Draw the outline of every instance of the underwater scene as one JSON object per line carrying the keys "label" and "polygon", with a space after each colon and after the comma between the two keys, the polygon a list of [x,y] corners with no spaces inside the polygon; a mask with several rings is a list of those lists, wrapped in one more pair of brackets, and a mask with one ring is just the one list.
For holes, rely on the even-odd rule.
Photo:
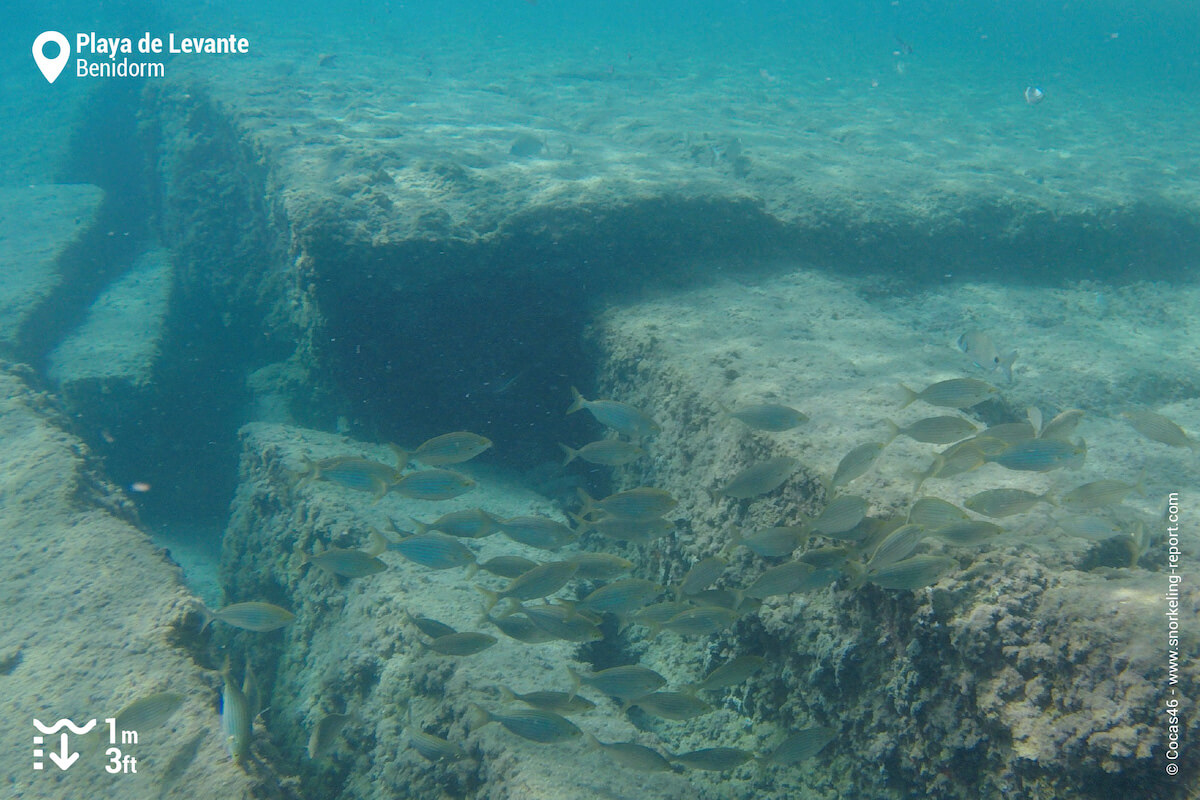
{"label": "underwater scene", "polygon": [[1200,542],[1200,12],[1190,3],[879,0],[540,0],[276,3],[53,2],[4,8],[0,38],[0,609],[0,796],[17,800],[405,800],[1186,800],[1200,798]]}

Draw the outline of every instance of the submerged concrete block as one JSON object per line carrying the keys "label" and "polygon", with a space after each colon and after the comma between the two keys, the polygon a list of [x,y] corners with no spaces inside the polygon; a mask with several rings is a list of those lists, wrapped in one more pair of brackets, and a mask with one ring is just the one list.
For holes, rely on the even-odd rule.
{"label": "submerged concrete block", "polygon": [[143,388],[150,382],[155,361],[158,357],[171,287],[173,270],[169,254],[159,247],[143,253],[129,270],[105,290],[92,305],[84,321],[50,353],[47,371],[49,377],[60,385],[90,380],[124,383],[134,388]]}
{"label": "submerged concrete block", "polygon": [[90,224],[103,198],[102,190],[91,184],[0,187],[0,348],[11,349],[16,345],[21,325],[62,281],[56,262],[62,253]]}
{"label": "submerged concrete block", "polygon": [[[99,474],[83,443],[67,432],[50,396],[31,390],[16,370],[0,370],[0,497],[0,579],[5,617],[0,629],[0,776],[8,796],[32,800],[59,800],[76,797],[120,797],[132,800],[167,800],[198,796],[243,798],[279,795],[279,781],[261,760],[247,774],[226,755],[218,714],[221,679],[215,671],[201,667],[180,644],[199,621],[195,599],[182,585],[179,569],[134,523],[131,503]],[[114,754],[83,737],[69,735],[65,751],[57,734],[36,742],[35,718],[51,726],[64,717],[83,727],[92,718],[102,726],[132,702],[159,692],[179,692],[183,704],[163,723],[137,731],[137,742],[118,742],[120,769],[115,775],[105,770]],[[49,757],[49,752],[81,754],[63,771]]]}

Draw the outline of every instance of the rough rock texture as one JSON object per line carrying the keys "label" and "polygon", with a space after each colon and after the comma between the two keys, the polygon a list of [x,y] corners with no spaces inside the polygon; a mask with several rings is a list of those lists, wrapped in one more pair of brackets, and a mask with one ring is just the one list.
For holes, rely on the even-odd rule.
{"label": "rough rock texture", "polygon": [[[52,396],[29,388],[27,370],[6,366],[0,374],[0,437],[5,443],[0,460],[0,582],[4,587],[4,624],[0,628],[0,708],[5,720],[0,776],[9,796],[32,800],[62,800],[69,797],[178,798],[201,796],[242,798],[279,796],[277,780],[264,764],[253,765],[249,774],[233,764],[223,746],[218,719],[220,676],[201,667],[182,645],[193,638],[184,626],[195,622],[194,599],[182,585],[177,567],[134,525],[132,504],[101,476],[83,444],[68,430]],[[184,705],[159,729],[139,731],[140,741],[123,750],[137,759],[137,774],[109,775],[99,749],[84,749],[76,736],[70,739],[70,750],[85,753],[64,773],[45,758],[45,770],[33,771],[34,719],[50,724],[63,717],[82,725],[89,719],[113,717],[132,701],[163,690],[183,693]],[[167,771],[179,752],[194,751],[190,760],[177,762],[170,778]],[[44,747],[58,751],[57,737]]]}
{"label": "rough rock texture", "polygon": [[799,63],[775,73],[745,62],[714,73],[675,51],[601,71],[588,56],[544,60],[489,42],[486,60],[468,52],[444,51],[435,70],[416,52],[369,56],[348,42],[335,59],[318,60],[309,43],[224,63],[221,70],[172,64],[171,78],[147,86],[141,128],[154,185],[159,235],[176,253],[183,297],[207,316],[192,321],[217,337],[195,364],[206,382],[270,366],[292,377],[273,397],[301,424],[328,429],[339,415],[358,425],[360,438],[386,440],[422,424],[418,437],[447,429],[452,419],[507,439],[548,416],[547,393],[589,357],[577,344],[583,321],[594,307],[652,286],[695,282],[697,256],[724,267],[817,252],[835,267],[927,281],[975,275],[1053,284],[1084,277],[1168,274],[1186,267],[1178,257],[1200,240],[1166,98],[1138,91],[1136,109],[1110,102],[1106,87],[1078,88],[1080,103],[1026,107],[1018,93],[940,82],[935,106],[917,66],[878,82]]}
{"label": "rough rock texture", "polygon": [[[870,295],[870,282],[841,281],[802,270],[777,278],[685,292],[609,312],[592,332],[604,360],[602,394],[645,408],[662,424],[653,469],[624,476],[627,484],[651,482],[677,493],[687,528],[656,550],[662,575],[681,576],[689,564],[726,546],[733,524],[749,528],[794,523],[823,504],[824,488],[809,475],[830,475],[840,456],[859,443],[881,439],[883,418],[905,422],[945,411],[918,404],[899,411],[898,379],[919,388],[941,378],[975,374],[951,344],[954,330],[982,321],[1021,350],[1015,385],[994,376],[1002,397],[974,409],[980,419],[996,422],[1019,419],[1025,405],[1054,397],[1053,409],[1078,405],[1094,409],[1080,430],[1091,446],[1084,472],[1015,473],[990,465],[954,479],[929,480],[921,492],[958,503],[981,489],[1012,486],[1058,494],[1087,480],[1113,476],[1131,481],[1145,465],[1149,498],[1130,498],[1124,513],[1148,526],[1155,543],[1133,570],[1124,545],[1068,538],[1054,531],[1054,521],[1068,512],[1053,509],[1000,520],[1010,533],[985,547],[953,549],[928,541],[925,550],[953,554],[961,566],[928,590],[909,592],[848,585],[773,600],[737,626],[730,650],[766,654],[777,669],[752,685],[740,702],[750,717],[797,728],[813,722],[838,728],[840,736],[795,782],[735,791],[732,796],[803,796],[1093,798],[1128,796],[1185,797],[1200,765],[1185,751],[1180,777],[1166,776],[1167,639],[1162,508],[1166,494],[1197,482],[1196,465],[1186,452],[1146,442],[1113,417],[1112,403],[1151,402],[1140,381],[1156,366],[1133,332],[1146,318],[1138,311],[1107,317],[1105,327],[1077,330],[1070,317],[1047,329],[1042,321],[1091,298],[1089,293],[1002,292],[965,284],[907,297]],[[867,496],[875,517],[902,516],[913,498],[912,471],[924,470],[935,447],[900,438],[888,446],[876,467],[843,490]],[[748,501],[712,501],[706,494],[748,463],[786,453],[810,465],[772,494]],[[812,415],[807,425],[781,434],[755,433],[720,414],[720,407],[762,400],[790,403]],[[1195,370],[1181,363],[1175,373],[1189,387],[1167,412],[1196,430]],[[765,561],[738,549],[726,579],[743,586],[763,569]],[[1194,666],[1183,665],[1175,697],[1192,697],[1199,681]],[[1181,617],[1194,621],[1200,598],[1190,589],[1183,591]],[[1180,313],[1197,300],[1190,289],[1173,296]],[[1196,653],[1196,631],[1185,631],[1180,654]],[[1184,538],[1185,560],[1197,556],[1194,534]],[[1195,719],[1183,721],[1185,739],[1200,730]],[[1057,357],[1070,351],[1091,353],[1090,359]]]}
{"label": "rough rock texture", "polygon": [[[250,642],[252,660],[271,685],[269,733],[312,796],[323,800],[378,797],[382,794],[484,798],[491,800],[612,797],[727,798],[721,779],[702,774],[646,774],[619,768],[578,741],[546,745],[528,743],[494,724],[468,731],[469,704],[502,711],[500,685],[518,692],[571,688],[567,665],[580,669],[638,660],[612,631],[605,652],[561,642],[527,645],[505,637],[480,619],[482,599],[471,584],[501,588],[507,581],[482,573],[468,579],[460,567],[436,572],[408,562],[396,553],[384,553],[387,571],[357,579],[336,578],[301,564],[295,548],[308,552],[331,545],[361,547],[371,526],[390,531],[390,520],[405,529],[410,516],[427,521],[449,510],[481,506],[501,517],[535,513],[558,515],[549,502],[474,465],[464,470],[480,479],[478,488],[452,501],[421,502],[389,495],[374,504],[369,495],[321,481],[296,484],[294,472],[302,467],[302,456],[363,455],[387,462],[389,450],[290,426],[254,424],[243,429],[242,478],[224,548],[222,571],[229,602],[260,598],[282,604],[299,616],[277,639]],[[746,720],[734,710],[724,708],[696,722],[674,723],[624,716],[614,702],[584,688],[599,707],[574,721],[603,741],[634,741],[674,752],[709,746],[717,729],[736,733]],[[478,655],[456,658],[425,652],[405,612],[435,618],[461,630],[498,634],[499,643]],[[338,751],[314,763],[303,754],[311,730],[324,713],[356,714]],[[456,763],[429,764],[409,746],[405,732],[410,721],[465,748],[469,757]],[[680,659],[664,638],[654,653],[643,653],[640,662],[662,672],[674,688],[697,677],[687,659]],[[500,554],[518,554],[543,561],[553,557],[496,535],[469,543],[482,561]],[[756,746],[760,740],[746,733],[743,746]]]}

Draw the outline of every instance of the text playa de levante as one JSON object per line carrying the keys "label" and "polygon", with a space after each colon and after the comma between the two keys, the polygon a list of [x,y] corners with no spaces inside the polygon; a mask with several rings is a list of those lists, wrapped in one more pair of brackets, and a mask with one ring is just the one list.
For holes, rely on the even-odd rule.
{"label": "text playa de levante", "polygon": [[[198,37],[178,36],[174,33],[168,34],[165,50],[163,39],[146,33],[136,40],[136,50],[140,53],[163,53],[180,54],[195,53],[218,54],[247,53],[249,49],[249,39],[232,34],[221,37]],[[118,54],[132,54],[135,49],[134,39],[127,37],[103,37],[92,32],[76,34],[76,52],[94,55],[105,55],[114,60]]]}

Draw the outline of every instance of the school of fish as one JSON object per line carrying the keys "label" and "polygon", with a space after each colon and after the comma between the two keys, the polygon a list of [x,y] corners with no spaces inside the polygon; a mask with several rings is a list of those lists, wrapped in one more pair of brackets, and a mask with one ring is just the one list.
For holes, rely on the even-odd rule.
{"label": "school of fish", "polygon": [[[664,635],[701,638],[727,632],[769,598],[819,590],[854,591],[868,583],[889,591],[920,591],[970,565],[972,551],[1013,531],[1000,522],[1045,505],[1058,511],[1057,528],[1068,535],[1097,541],[1118,538],[1128,550],[1131,568],[1149,545],[1145,524],[1110,513],[1132,494],[1144,494],[1145,473],[1133,482],[1107,478],[1064,488],[1058,496],[1002,486],[975,493],[959,505],[920,493],[927,480],[952,478],[991,464],[1017,472],[1045,472],[1082,467],[1089,448],[1075,433],[1084,413],[1069,408],[1048,421],[1033,407],[1024,418],[985,427],[969,410],[1002,391],[984,380],[968,377],[933,382],[918,391],[901,384],[902,408],[920,402],[938,412],[904,426],[882,419],[887,434],[851,448],[826,477],[821,511],[797,525],[730,531],[723,549],[698,560],[673,586],[630,575],[638,564],[602,548],[605,539],[643,547],[676,532],[679,522],[668,517],[679,501],[663,488],[638,485],[597,500],[580,489],[577,508],[564,509],[574,526],[543,516],[501,518],[481,508],[455,511],[383,532],[373,531],[362,549],[329,547],[319,552],[296,552],[298,565],[361,581],[390,567],[383,557],[394,553],[428,571],[464,568],[469,579],[484,571],[504,583],[474,583],[481,597],[481,624],[495,631],[461,631],[413,612],[407,617],[429,657],[468,658],[498,644],[500,635],[527,645],[556,640],[581,643],[603,640],[605,617],[615,618],[620,630],[639,625],[651,642]],[[521,694],[498,682],[497,689],[517,710],[470,703],[467,720],[470,730],[494,723],[516,736],[543,746],[581,739],[623,768],[644,771],[731,771],[754,759],[761,767],[787,767],[814,756],[838,736],[835,729],[814,720],[805,728],[786,732],[773,750],[757,753],[720,745],[684,753],[661,751],[633,742],[601,742],[568,717],[600,713],[583,690],[614,699],[622,714],[633,708],[662,720],[681,721],[712,712],[724,691],[771,667],[763,657],[749,654],[734,657],[689,684],[667,689],[668,679],[643,665],[628,664],[585,674],[563,668],[570,691],[542,690]],[[434,502],[469,493],[475,480],[448,467],[467,462],[493,446],[486,437],[460,430],[436,437],[409,451],[393,446],[395,466],[352,455],[305,462],[298,485],[324,480],[370,495],[374,503],[390,492]],[[647,457],[660,426],[647,412],[613,399],[587,400],[573,387],[567,414],[586,411],[614,435],[574,447],[562,443],[564,469],[577,460],[612,468]],[[905,515],[870,517],[871,502],[846,487],[873,469],[899,435],[935,447],[924,470],[914,470],[913,502]],[[753,463],[707,491],[711,503],[750,502],[778,491],[805,466],[793,456],[779,455]],[[259,700],[248,662],[239,686],[226,663],[220,728],[233,759],[247,759]],[[723,418],[758,432],[784,432],[808,423],[808,415],[781,403],[748,402],[719,410]],[[214,621],[262,634],[294,621],[289,610],[252,599],[203,613],[205,627]],[[1122,416],[1147,440],[1196,452],[1200,445],[1173,421],[1146,409],[1131,409]],[[1016,352],[1001,355],[985,333],[969,330],[957,342],[977,367],[1011,377]],[[433,764],[467,758],[465,749],[410,720],[405,731],[415,751]],[[478,563],[470,542],[497,534],[547,553],[542,562],[511,554]],[[350,711],[325,716],[311,731],[309,758],[325,757],[355,718]],[[722,580],[740,547],[763,563],[756,578],[742,586]],[[177,707],[175,696],[150,696],[144,713],[157,719]],[[931,540],[942,544],[936,553],[922,552]]]}

